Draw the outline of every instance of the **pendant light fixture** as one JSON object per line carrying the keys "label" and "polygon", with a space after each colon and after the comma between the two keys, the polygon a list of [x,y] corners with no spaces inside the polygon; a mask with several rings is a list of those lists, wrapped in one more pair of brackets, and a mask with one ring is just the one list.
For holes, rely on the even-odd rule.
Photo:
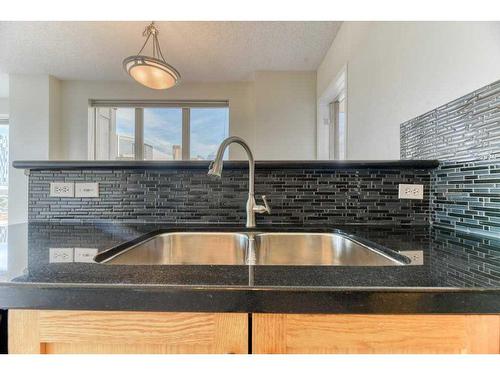
{"label": "pendant light fixture", "polygon": [[[173,67],[166,62],[163,56],[158,39],[159,32],[153,21],[150,25],[145,28],[143,35],[146,40],[139,52],[135,55],[127,57],[123,61],[123,66],[128,75],[141,84],[152,89],[167,89],[177,85],[181,77],[179,72]],[[152,56],[141,55],[151,38],[152,42]]]}

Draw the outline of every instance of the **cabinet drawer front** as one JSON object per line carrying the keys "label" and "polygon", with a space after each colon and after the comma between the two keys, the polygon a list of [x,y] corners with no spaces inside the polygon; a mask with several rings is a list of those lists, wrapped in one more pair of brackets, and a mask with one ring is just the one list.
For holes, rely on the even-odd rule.
{"label": "cabinet drawer front", "polygon": [[187,313],[88,311],[10,310],[9,315],[9,353],[248,353],[248,323],[247,314],[215,313]]}
{"label": "cabinet drawer front", "polygon": [[253,353],[351,353],[355,354],[376,353],[499,353],[500,317],[493,315],[331,315],[309,314],[253,314]]}

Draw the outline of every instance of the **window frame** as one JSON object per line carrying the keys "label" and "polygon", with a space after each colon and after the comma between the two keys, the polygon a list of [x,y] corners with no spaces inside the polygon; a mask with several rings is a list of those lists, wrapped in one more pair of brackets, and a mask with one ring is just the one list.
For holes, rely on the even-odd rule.
{"label": "window frame", "polygon": [[[229,100],[103,100],[91,99],[89,103],[88,156],[88,160],[96,160],[97,150],[96,142],[98,109],[103,107],[112,108],[135,108],[135,125],[134,129],[135,141],[134,155],[136,160],[144,160],[144,108],[178,108],[182,110],[182,161],[186,161],[190,160],[190,145],[191,141],[190,124],[190,112],[192,108],[229,108]],[[228,124],[230,132],[230,120]]]}

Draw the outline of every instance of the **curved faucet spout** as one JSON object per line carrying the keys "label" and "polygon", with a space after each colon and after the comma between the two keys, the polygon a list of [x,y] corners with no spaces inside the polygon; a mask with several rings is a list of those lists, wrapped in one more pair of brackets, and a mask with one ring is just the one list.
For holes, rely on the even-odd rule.
{"label": "curved faucet spout", "polygon": [[239,144],[243,147],[247,154],[249,165],[249,194],[254,194],[254,160],[253,155],[250,148],[246,142],[241,138],[236,136],[232,136],[225,139],[220,145],[217,151],[216,156],[214,160],[211,164],[208,174],[217,177],[221,177],[222,173],[223,165],[223,158],[225,151],[230,144],[235,143]]}
{"label": "curved faucet spout", "polygon": [[241,137],[232,136],[225,139],[220,145],[217,151],[215,159],[210,165],[208,175],[219,177],[221,177],[223,166],[223,158],[226,148],[233,143],[237,143],[243,147],[247,154],[249,165],[249,193],[246,207],[247,213],[247,221],[246,226],[250,228],[255,227],[255,213],[269,213],[270,209],[265,200],[265,206],[257,205],[255,201],[254,192],[254,176],[255,164],[252,152],[249,146]]}

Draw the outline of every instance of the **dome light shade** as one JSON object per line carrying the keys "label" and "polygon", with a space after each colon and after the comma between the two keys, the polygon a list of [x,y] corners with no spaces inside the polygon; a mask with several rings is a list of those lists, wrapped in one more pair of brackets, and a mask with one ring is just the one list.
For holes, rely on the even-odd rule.
{"label": "dome light shade", "polygon": [[163,61],[151,57],[137,55],[139,56],[130,56],[124,60],[123,64],[126,71],[134,80],[147,87],[154,89],[167,89],[177,85],[180,79],[180,75],[178,71],[170,65]]}
{"label": "dome light shade", "polygon": [[[165,61],[158,40],[158,30],[154,25],[154,21],[144,30],[143,35],[147,37],[143,46],[137,55],[130,56],[124,59],[123,66],[128,75],[141,84],[149,88],[158,90],[171,88],[179,83],[181,77],[179,72]],[[152,35],[152,56],[141,55]]]}

